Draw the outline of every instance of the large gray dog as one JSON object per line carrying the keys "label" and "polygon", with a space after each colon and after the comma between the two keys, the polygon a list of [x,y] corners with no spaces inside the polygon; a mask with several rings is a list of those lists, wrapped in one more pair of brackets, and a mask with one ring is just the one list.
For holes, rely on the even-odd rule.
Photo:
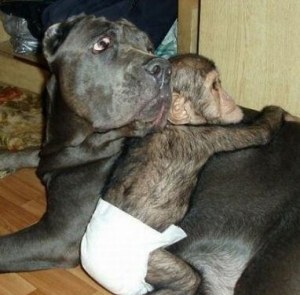
{"label": "large gray dog", "polygon": [[[38,172],[47,189],[47,212],[38,223],[17,233],[0,238],[0,268],[1,272],[42,269],[53,267],[67,267],[77,265],[79,261],[79,248],[81,239],[99,198],[100,193],[115,161],[120,154],[125,137],[144,135],[147,132],[165,125],[171,99],[170,81],[171,67],[167,60],[154,57],[151,53],[152,45],[147,36],[130,23],[124,20],[113,23],[103,18],[87,17],[79,16],[60,24],[54,25],[47,30],[44,40],[44,52],[53,74],[48,84],[49,98],[47,108],[47,125],[44,144],[42,148]],[[3,165],[10,165],[4,159]],[[21,152],[23,159],[26,154]]]}
{"label": "large gray dog", "polygon": [[[88,17],[75,19],[48,29],[45,39],[45,52],[54,75],[49,85],[50,98],[48,108],[48,125],[45,144],[42,151],[39,172],[48,189],[48,210],[40,222],[30,228],[0,239],[0,271],[22,271],[54,267],[68,267],[78,263],[79,243],[96,204],[106,178],[110,175],[111,169],[122,148],[123,137],[142,135],[165,124],[165,114],[169,108],[170,98],[169,80],[170,68],[167,62],[147,54],[152,49],[147,37],[125,21],[111,23],[105,20]],[[193,194],[191,207],[181,225],[188,234],[188,238],[169,249],[191,264],[201,274],[202,282],[198,294],[212,295],[243,294],[264,295],[295,295],[300,293],[300,124],[290,122],[285,124],[272,143],[267,146],[216,155],[206,166],[200,176],[197,188]],[[255,112],[247,111],[247,120],[251,120],[256,116]],[[111,50],[102,50],[109,46]]]}

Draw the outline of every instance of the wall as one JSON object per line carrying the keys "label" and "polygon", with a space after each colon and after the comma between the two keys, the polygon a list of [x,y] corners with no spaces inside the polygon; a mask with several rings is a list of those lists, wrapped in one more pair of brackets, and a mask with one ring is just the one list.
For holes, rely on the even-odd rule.
{"label": "wall", "polygon": [[200,0],[179,0],[178,3],[178,48],[179,52],[183,53],[190,52],[196,53],[198,51],[199,31],[198,32],[200,18],[199,9],[200,4]]}
{"label": "wall", "polygon": [[199,52],[215,60],[221,71],[223,84],[241,105],[257,109],[269,104],[276,104],[284,107],[294,114],[300,115],[300,0],[288,0],[284,1],[274,0],[201,0],[200,36]]}

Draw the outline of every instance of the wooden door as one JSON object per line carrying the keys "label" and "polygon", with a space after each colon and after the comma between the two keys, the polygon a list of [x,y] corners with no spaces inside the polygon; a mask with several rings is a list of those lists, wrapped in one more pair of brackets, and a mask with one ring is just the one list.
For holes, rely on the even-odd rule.
{"label": "wooden door", "polygon": [[238,103],[244,106],[259,109],[266,105],[273,104],[280,105],[294,114],[300,115],[300,0],[295,0],[201,0],[199,52],[214,59],[221,72],[223,84],[230,93],[234,95]]}

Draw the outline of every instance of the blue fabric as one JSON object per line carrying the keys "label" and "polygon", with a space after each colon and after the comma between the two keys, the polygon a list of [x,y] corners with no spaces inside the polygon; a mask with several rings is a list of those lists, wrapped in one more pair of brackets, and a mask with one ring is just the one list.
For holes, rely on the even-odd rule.
{"label": "blue fabric", "polygon": [[168,33],[163,40],[156,50],[154,54],[160,57],[167,58],[167,59],[177,54],[177,21],[175,21]]}
{"label": "blue fabric", "polygon": [[42,19],[45,29],[55,23],[63,21],[71,16],[81,14],[79,13],[92,14],[98,16],[104,16],[111,20],[116,20],[120,18],[125,18],[134,23],[139,28],[147,33],[154,44],[155,48],[159,45],[173,24],[177,17],[178,9],[178,0],[58,0],[46,7],[42,15]]}

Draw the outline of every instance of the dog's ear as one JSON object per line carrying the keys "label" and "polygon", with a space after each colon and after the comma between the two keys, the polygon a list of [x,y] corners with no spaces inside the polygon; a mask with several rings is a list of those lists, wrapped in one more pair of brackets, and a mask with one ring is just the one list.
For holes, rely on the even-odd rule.
{"label": "dog's ear", "polygon": [[43,44],[43,51],[44,55],[48,62],[49,63],[50,63],[54,60],[56,52],[60,46],[64,41],[68,35],[70,31],[74,26],[76,24],[82,20],[85,16],[84,14],[79,14],[81,15],[71,17],[66,20],[66,21],[59,23],[54,24],[49,27],[46,31],[44,35]]}
{"label": "dog's ear", "polygon": [[91,124],[78,116],[69,108],[60,95],[58,89],[56,76],[52,75],[47,84],[47,91],[48,93],[46,103],[46,126],[43,153],[46,154],[56,152],[65,147],[78,146],[93,132],[93,128]]}

